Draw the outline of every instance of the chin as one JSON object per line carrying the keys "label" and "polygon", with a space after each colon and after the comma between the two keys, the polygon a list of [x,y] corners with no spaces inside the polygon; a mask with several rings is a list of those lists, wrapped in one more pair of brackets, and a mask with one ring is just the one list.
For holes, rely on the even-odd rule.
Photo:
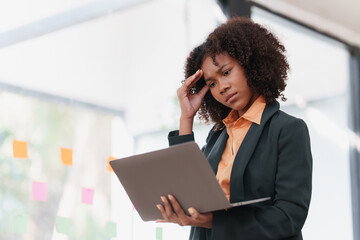
{"label": "chin", "polygon": [[243,111],[244,108],[245,110],[246,105],[242,104],[237,104],[232,106],[234,107],[231,109],[238,111]]}

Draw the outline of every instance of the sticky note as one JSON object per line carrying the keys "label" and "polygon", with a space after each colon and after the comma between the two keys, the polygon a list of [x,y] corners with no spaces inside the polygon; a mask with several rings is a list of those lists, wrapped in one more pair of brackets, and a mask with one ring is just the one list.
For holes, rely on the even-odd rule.
{"label": "sticky note", "polygon": [[112,160],[117,159],[111,156],[109,156],[107,160],[107,168],[109,171],[113,171],[113,170],[109,162]]}
{"label": "sticky note", "polygon": [[61,149],[61,159],[64,165],[72,165],[72,161],[73,157],[72,149],[62,148]]}
{"label": "sticky note", "polygon": [[57,232],[62,233],[67,235],[71,234],[70,233],[71,220],[68,218],[57,216],[55,220],[55,228]]}
{"label": "sticky note", "polygon": [[163,229],[161,227],[157,227],[156,230],[156,240],[162,240],[163,234]]}
{"label": "sticky note", "polygon": [[24,214],[18,214],[12,217],[12,229],[14,233],[19,234],[23,234],[27,232],[28,222],[28,216]]}
{"label": "sticky note", "polygon": [[117,236],[116,223],[112,222],[108,222],[106,226],[106,234],[107,238],[117,237],[115,236]]}
{"label": "sticky note", "polygon": [[92,205],[93,204],[93,200],[94,190],[92,189],[82,188],[82,201],[83,203]]}
{"label": "sticky note", "polygon": [[13,156],[16,158],[23,158],[27,159],[28,157],[27,146],[27,142],[23,141],[13,140]]}
{"label": "sticky note", "polygon": [[47,197],[47,184],[42,182],[34,182],[36,181],[32,182],[32,191],[33,197],[35,200],[42,201],[46,201]]}

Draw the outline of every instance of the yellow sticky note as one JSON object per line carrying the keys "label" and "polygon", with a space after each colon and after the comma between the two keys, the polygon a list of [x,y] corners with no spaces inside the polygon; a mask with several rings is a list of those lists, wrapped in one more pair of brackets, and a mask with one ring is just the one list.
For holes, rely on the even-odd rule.
{"label": "yellow sticky note", "polygon": [[110,155],[107,159],[107,168],[109,171],[113,171],[113,170],[109,162],[112,160],[117,159],[111,156]]}
{"label": "yellow sticky note", "polygon": [[23,141],[21,141],[13,140],[13,156],[16,158],[28,158],[27,146],[27,142]]}
{"label": "yellow sticky note", "polygon": [[72,165],[72,161],[73,157],[72,149],[62,148],[61,149],[61,159],[64,165]]}

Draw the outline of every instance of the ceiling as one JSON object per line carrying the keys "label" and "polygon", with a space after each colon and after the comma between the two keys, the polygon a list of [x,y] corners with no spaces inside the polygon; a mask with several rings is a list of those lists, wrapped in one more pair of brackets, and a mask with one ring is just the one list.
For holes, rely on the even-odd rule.
{"label": "ceiling", "polygon": [[318,1],[308,0],[251,0],[255,5],[260,6],[278,14],[286,17],[301,23],[327,35],[331,36],[351,46],[360,48],[360,1],[356,0],[316,0]]}
{"label": "ceiling", "polygon": [[[135,3],[144,2],[149,0],[102,0],[98,1],[86,0],[54,0],[50,2],[46,0],[13,0],[0,2],[0,48],[22,40],[26,40],[34,36],[46,32],[46,29],[41,32],[38,21],[40,20],[55,21],[56,26],[52,26],[53,29],[58,29],[72,24],[63,21],[62,19],[68,19],[70,14],[77,15],[77,20],[73,18],[71,21],[85,21],[93,17],[104,15],[104,11],[113,11]],[[356,0],[319,0],[315,1],[309,0],[249,0],[251,3],[301,23],[333,37],[349,45],[360,48],[360,1]],[[37,23],[36,26],[29,26],[30,22],[32,24]],[[79,15],[84,17],[81,20]],[[62,15],[58,13],[68,13]],[[17,39],[13,36],[17,34]],[[21,9],[17,6],[23,6]],[[54,20],[54,16],[58,16]],[[18,36],[21,30],[20,37]],[[6,36],[7,40],[4,40]]]}

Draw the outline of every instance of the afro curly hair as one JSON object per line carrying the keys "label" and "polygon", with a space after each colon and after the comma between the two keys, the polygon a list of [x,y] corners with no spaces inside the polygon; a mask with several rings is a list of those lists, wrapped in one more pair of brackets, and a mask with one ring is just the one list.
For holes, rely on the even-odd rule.
{"label": "afro curly hair", "polygon": [[[218,27],[207,37],[206,41],[191,51],[185,63],[185,78],[189,77],[202,67],[203,60],[207,57],[212,57],[214,63],[216,66],[215,56],[220,54],[227,53],[231,57],[237,60],[240,65],[244,70],[249,88],[253,91],[261,95],[265,98],[266,104],[275,101],[279,96],[283,101],[287,101],[282,92],[285,90],[288,70],[289,66],[285,54],[285,48],[274,35],[262,26],[245,17],[234,17]],[[207,123],[211,121],[215,123],[216,130],[220,130],[224,128],[223,119],[227,117],[231,109],[218,102],[209,91],[205,96],[198,112],[199,119],[203,120]],[[203,77],[192,87],[192,92],[199,92],[205,84]]]}

